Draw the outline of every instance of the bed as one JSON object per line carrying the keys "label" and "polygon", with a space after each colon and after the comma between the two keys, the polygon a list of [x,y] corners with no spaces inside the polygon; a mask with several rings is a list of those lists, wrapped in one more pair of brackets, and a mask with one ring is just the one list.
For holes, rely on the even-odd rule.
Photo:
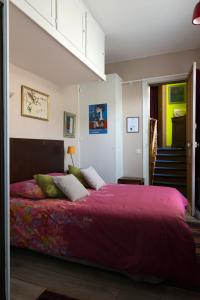
{"label": "bed", "polygon": [[[99,191],[90,190],[90,196],[75,202],[71,202],[64,199],[43,199],[35,201],[21,197],[11,197],[11,246],[30,249],[65,259],[90,262],[96,264],[131,275],[155,276],[161,278],[173,280],[177,282],[195,284],[198,280],[196,276],[197,272],[194,241],[190,230],[185,221],[185,213],[187,201],[176,189],[163,187],[112,184],[108,184]],[[48,173],[55,171],[59,174],[63,174],[64,146],[61,141],[27,140],[11,139],[11,179],[14,182],[30,179],[32,175],[39,172]],[[24,158],[23,153],[31,147],[31,152]],[[36,162],[36,157],[40,155],[40,167]],[[17,159],[18,167],[12,165]],[[47,160],[51,160],[54,156],[53,164]],[[23,152],[18,150],[23,148]]]}

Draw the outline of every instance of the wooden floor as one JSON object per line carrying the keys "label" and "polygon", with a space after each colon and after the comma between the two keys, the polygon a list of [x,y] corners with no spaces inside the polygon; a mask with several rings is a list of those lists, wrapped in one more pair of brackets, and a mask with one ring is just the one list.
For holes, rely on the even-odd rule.
{"label": "wooden floor", "polygon": [[11,254],[11,300],[35,300],[37,296],[41,294],[46,289],[63,294],[67,296],[76,298],[80,300],[195,300],[200,299],[200,293],[174,287],[163,284],[155,285],[143,283],[137,283],[130,279],[119,274],[102,270],[92,267],[85,266],[78,264],[64,261],[25,250],[16,249],[12,249]]}

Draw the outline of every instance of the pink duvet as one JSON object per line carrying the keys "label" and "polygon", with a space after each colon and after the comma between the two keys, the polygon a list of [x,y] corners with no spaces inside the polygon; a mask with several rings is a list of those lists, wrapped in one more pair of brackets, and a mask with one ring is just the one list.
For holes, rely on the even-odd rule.
{"label": "pink duvet", "polygon": [[11,242],[13,246],[32,249],[65,258],[81,259],[131,274],[153,275],[182,282],[195,282],[195,252],[193,239],[190,230],[184,220],[187,201],[176,189],[163,187],[109,184],[99,191],[91,191],[90,196],[76,202],[56,199],[47,199],[35,201],[19,198],[11,198]]}

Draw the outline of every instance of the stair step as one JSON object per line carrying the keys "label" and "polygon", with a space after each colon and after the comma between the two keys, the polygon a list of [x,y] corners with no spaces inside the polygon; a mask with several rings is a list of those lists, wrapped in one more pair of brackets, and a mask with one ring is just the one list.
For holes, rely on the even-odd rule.
{"label": "stair step", "polygon": [[175,183],[175,182],[160,181],[155,180],[157,181],[153,181],[154,186],[155,185],[166,186],[171,186],[182,187],[186,187],[186,183],[184,182]]}
{"label": "stair step", "polygon": [[160,168],[164,167],[179,168],[183,167],[181,168],[186,168],[186,161],[184,160],[177,160],[179,161],[171,160],[156,160],[155,165],[155,167],[160,167]]}
{"label": "stair step", "polygon": [[163,154],[164,153],[160,154],[158,152],[157,156],[157,160],[164,160],[179,161],[185,161],[186,159],[186,155],[184,154],[165,154],[167,153]]}
{"label": "stair step", "polygon": [[156,163],[186,163],[186,161],[184,160],[179,160],[177,161],[173,160],[169,160],[165,159],[167,160],[158,159],[157,158]]}
{"label": "stair step", "polygon": [[186,178],[186,175],[170,174],[172,173],[169,174],[158,173],[154,174],[154,177],[164,177],[179,178]]}
{"label": "stair step", "polygon": [[170,166],[169,167],[167,166],[168,167],[162,166],[155,166],[154,171],[155,175],[158,174],[167,174],[178,175],[182,175],[186,176],[186,168],[184,167],[180,167],[180,165],[178,166],[175,165],[174,167]]}
{"label": "stair step", "polygon": [[179,184],[186,183],[186,175],[181,175],[165,174],[154,174],[153,179],[153,181],[157,182],[158,181],[176,184],[178,186]]}
{"label": "stair step", "polygon": [[168,157],[184,157],[187,155],[183,153],[184,154],[180,153],[181,154],[173,153],[157,153],[157,156]]}
{"label": "stair step", "polygon": [[156,149],[163,151],[185,151],[185,148],[181,148],[169,147],[159,147]]}
{"label": "stair step", "polygon": [[184,148],[157,148],[157,153],[160,154],[178,154],[176,155],[184,154],[185,156],[186,152],[186,149]]}
{"label": "stair step", "polygon": [[162,166],[160,167],[156,166],[155,169],[160,170],[169,170],[169,171],[173,170],[171,171],[175,170],[186,171],[186,168],[184,167],[166,167]]}

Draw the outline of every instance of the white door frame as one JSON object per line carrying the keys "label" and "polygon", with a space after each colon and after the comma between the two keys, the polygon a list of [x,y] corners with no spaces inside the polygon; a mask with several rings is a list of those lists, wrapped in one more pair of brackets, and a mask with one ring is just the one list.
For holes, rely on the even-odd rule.
{"label": "white door frame", "polygon": [[[190,132],[191,138],[188,139],[188,135],[186,141],[187,153],[188,155],[188,149],[191,153],[190,155],[191,157],[191,162],[192,164],[191,169],[192,167],[191,174],[190,173],[191,177],[190,179],[187,178],[187,184],[191,184],[191,196],[189,192],[191,206],[191,212],[192,216],[195,216],[195,168],[195,164],[196,146],[197,148],[196,141],[196,74],[197,66],[196,62],[194,62],[188,76],[188,81],[191,76],[192,80],[192,107],[191,113],[192,115],[192,127],[193,128],[189,128],[189,132],[192,129],[192,132]],[[188,180],[192,180],[190,181],[188,183]],[[188,127],[187,125],[187,129],[188,131]],[[187,168],[189,167],[188,165]]]}
{"label": "white door frame", "polygon": [[150,109],[150,85],[153,84],[157,84],[169,82],[186,80],[188,75],[188,73],[183,73],[185,74],[180,74],[164,76],[158,77],[146,78],[142,80],[143,101],[143,173],[144,181],[145,185],[149,185],[149,129]]}

